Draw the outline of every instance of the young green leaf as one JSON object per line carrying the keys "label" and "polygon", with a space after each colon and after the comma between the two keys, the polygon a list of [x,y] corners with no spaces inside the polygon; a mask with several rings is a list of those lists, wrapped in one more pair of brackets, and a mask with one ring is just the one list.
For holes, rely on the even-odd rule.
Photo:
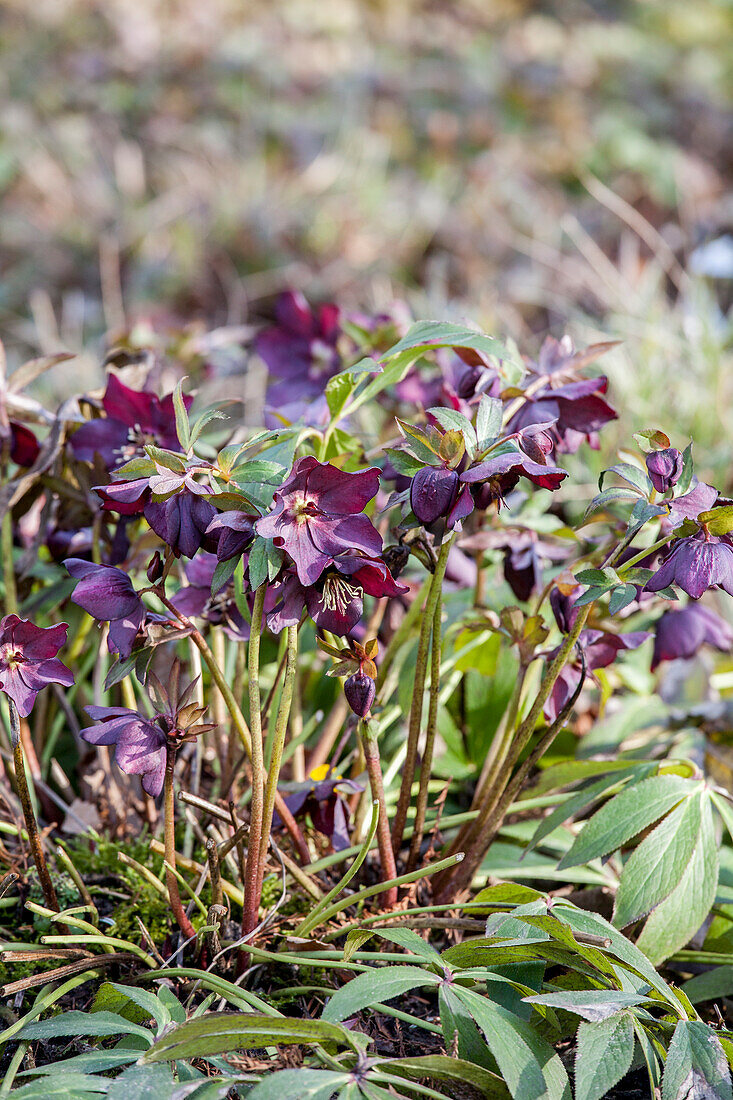
{"label": "young green leaf", "polygon": [[384,1002],[401,995],[415,988],[428,985],[435,986],[440,984],[441,978],[416,966],[404,966],[396,965],[372,970],[356,977],[337,990],[327,1003],[321,1015],[322,1020],[333,1022],[340,1022],[378,1001]]}
{"label": "young green leaf", "polygon": [[702,822],[694,852],[676,888],[653,910],[637,940],[637,947],[645,953],[653,964],[658,965],[684,946],[700,928],[714,902],[718,879],[718,852],[709,798],[702,802]]}
{"label": "young green leaf", "polygon": [[253,1013],[214,1012],[177,1026],[162,1037],[143,1055],[141,1062],[145,1064],[176,1059],[207,1057],[211,1055],[244,1049],[291,1044],[312,1044],[335,1043],[342,1047],[354,1047],[354,1041],[347,1029],[332,1021],[267,1016]]}
{"label": "young green leaf", "polygon": [[175,414],[176,430],[178,438],[184,452],[188,452],[191,445],[189,416],[184,401],[182,391],[182,387],[184,379],[180,379],[176,385],[173,392],[173,402]]}
{"label": "young green leaf", "polygon": [[704,1100],[731,1100],[732,1094],[730,1072],[724,1052],[714,1031],[700,1020],[682,1020],[677,1025],[669,1047],[662,1080],[662,1100],[689,1100],[694,1097]]}
{"label": "young green leaf", "polygon": [[615,902],[613,922],[622,928],[646,915],[675,889],[684,874],[698,840],[702,822],[702,790],[687,798],[672,810],[634,850],[624,866]]}
{"label": "young green leaf", "polygon": [[600,1100],[626,1075],[632,1064],[635,1042],[633,1020],[629,1013],[622,1013],[598,1022],[582,1022],[578,1030],[575,1064],[575,1100]]}
{"label": "young green leaf", "polygon": [[628,787],[605,805],[586,823],[570,849],[558,864],[559,870],[575,866],[612,853],[665,814],[684,798],[693,794],[700,786],[699,782],[672,775],[655,776]]}

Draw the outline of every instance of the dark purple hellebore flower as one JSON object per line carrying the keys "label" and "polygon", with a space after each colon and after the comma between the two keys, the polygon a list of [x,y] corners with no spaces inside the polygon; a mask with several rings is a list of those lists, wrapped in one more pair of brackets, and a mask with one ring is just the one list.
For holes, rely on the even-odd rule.
{"label": "dark purple hellebore flower", "polygon": [[80,559],[71,558],[63,563],[71,576],[79,580],[71,599],[98,621],[109,621],[108,650],[125,659],[131,655],[136,636],[145,618],[145,608],[128,575],[118,568],[94,564]]}
{"label": "dark purple hellebore flower", "polygon": [[[180,446],[176,430],[173,395],[169,394],[162,398],[151,392],[133,390],[124,385],[116,375],[110,373],[102,403],[106,417],[88,421],[75,432],[70,441],[75,457],[83,461],[93,462],[96,453],[100,455],[107,469],[112,469],[143,453],[146,443],[177,451]],[[192,403],[192,397],[183,397],[187,410]]]}
{"label": "dark purple hellebore flower", "polygon": [[333,560],[332,564],[314,585],[303,586],[295,573],[287,573],[278,590],[281,600],[267,619],[268,626],[273,633],[279,633],[287,626],[295,625],[299,622],[304,606],[317,626],[341,637],[348,636],[362,617],[364,593],[377,598],[399,596],[409,590],[395,581],[385,563],[380,559],[367,558],[355,553],[346,553]]}
{"label": "dark purple hellebore flower", "polygon": [[150,498],[150,491],[147,477],[142,479],[113,481],[108,486],[93,486],[94,490],[101,499],[103,511],[113,511],[121,515],[129,516],[142,514]]}
{"label": "dark purple hellebore flower", "polygon": [[142,776],[142,788],[154,798],[162,792],[166,762],[166,735],[163,730],[134,711],[123,707],[102,707],[92,706],[85,708],[90,717],[101,724],[81,729],[81,737],[91,745],[115,745],[116,764],[127,774]]}
{"label": "dark purple hellebore flower", "polygon": [[[648,632],[634,632],[618,635],[598,630],[583,630],[577,644],[583,648],[587,671],[608,667],[614,661],[621,650],[636,649],[651,636]],[[553,722],[577,688],[582,676],[582,666],[578,659],[566,664],[554,684],[550,696],[545,704],[544,715],[549,724]],[[560,647],[558,647],[546,655],[548,663],[554,659]]]}
{"label": "dark purple hellebore flower", "polygon": [[675,583],[694,599],[699,599],[708,588],[719,587],[733,596],[733,543],[730,536],[714,536],[701,529],[695,534],[681,538],[676,542],[658,570],[645,585],[647,591],[657,592]]}
{"label": "dark purple hellebore flower", "polygon": [[20,467],[29,467],[34,464],[40,452],[40,446],[34,433],[24,425],[14,421],[10,421],[10,459]]}
{"label": "dark purple hellebore flower", "polygon": [[186,576],[189,583],[172,596],[171,601],[180,612],[188,617],[200,617],[215,625],[221,624],[224,633],[234,641],[246,641],[250,635],[250,625],[242,615],[237,606],[231,582],[227,581],[212,595],[211,587],[217,563],[217,556],[202,551],[186,567]]}
{"label": "dark purple hellebore flower", "polygon": [[[294,817],[310,816],[315,828],[330,839],[333,851],[342,851],[351,844],[348,827],[350,813],[346,795],[361,792],[364,788],[363,783],[345,778],[333,772],[327,763],[313,770],[304,782],[290,786],[290,792],[284,800]],[[275,825],[281,820],[275,814]]]}
{"label": "dark purple hellebore flower", "polygon": [[207,534],[209,526],[217,514],[215,509],[200,491],[193,492],[187,486],[164,501],[150,501],[145,505],[144,514],[149,525],[162,540],[176,555],[192,558],[202,546],[209,548],[215,547],[217,539],[215,534]]}
{"label": "dark purple hellebore flower", "polygon": [[461,486],[457,471],[444,466],[425,466],[413,476],[410,487],[410,502],[414,515],[422,524],[430,525],[440,518],[445,516],[448,528],[454,526],[456,520],[454,514]]}
{"label": "dark purple hellebore flower", "polygon": [[733,643],[733,628],[719,616],[710,610],[698,604],[693,603],[681,609],[667,610],[657,622],[651,668],[653,672],[661,662],[679,659],[691,659],[705,643],[711,645],[723,652],[729,652]]}
{"label": "dark purple hellebore flower", "polygon": [[41,628],[13,613],[0,620],[0,688],[15,704],[20,715],[26,718],[30,713],[37,695],[48,683],[58,683],[68,687],[74,683],[74,675],[56,656],[66,641],[68,624],[63,623],[47,628]]}
{"label": "dark purple hellebore flower", "polygon": [[508,546],[504,554],[503,568],[504,576],[516,598],[522,601],[527,601],[533,593],[541,588],[543,576],[543,561],[537,541],[530,538],[522,545]]}
{"label": "dark purple hellebore flower", "polygon": [[325,304],[312,311],[303,295],[297,292],[286,291],[278,298],[275,308],[276,324],[263,330],[256,339],[255,348],[273,376],[282,380],[270,386],[267,393],[268,404],[290,418],[288,411],[289,406],[309,402],[323,394],[328,380],[340,369],[341,359],[336,346],[341,332],[339,307],[334,304]]}
{"label": "dark purple hellebore flower", "polygon": [[654,451],[646,456],[646,464],[648,473],[655,490],[660,493],[665,493],[675,485],[683,472],[684,460],[682,453],[673,447],[661,450]]}
{"label": "dark purple hellebore flower", "polygon": [[553,587],[550,593],[550,604],[557,624],[562,633],[567,634],[572,630],[580,610],[575,605],[575,601],[585,590],[584,585],[575,585],[569,593],[563,593],[559,587]]}
{"label": "dark purple hellebore flower", "polygon": [[148,673],[148,686],[155,701],[155,717],[151,720],[128,708],[92,706],[85,708],[90,717],[102,724],[81,730],[81,737],[92,745],[116,745],[116,763],[126,774],[138,774],[143,776],[142,784],[145,791],[155,798],[162,790],[169,749],[174,754],[182,743],[191,741],[215,727],[211,723],[202,722],[206,708],[194,702],[195,681],[180,689],[180,663],[176,658],[172,665],[167,685],[163,685],[153,672]]}
{"label": "dark purple hellebore flower", "polygon": [[566,471],[560,468],[536,462],[527,455],[519,451],[511,451],[492,456],[461,474],[460,481],[469,486],[476,506],[483,510],[495,501],[501,503],[509,492],[515,487],[522,476],[538,486],[552,491],[556,490],[567,475]]}
{"label": "dark purple hellebore flower", "polygon": [[353,713],[361,718],[365,718],[369,715],[376,693],[376,685],[374,679],[360,669],[345,680],[344,685],[344,691],[346,699]]}
{"label": "dark purple hellebore flower", "polygon": [[361,551],[372,557],[380,554],[382,547],[381,537],[368,518],[359,513],[377,493],[379,485],[379,472],[375,467],[356,473],[342,472],[332,465],[318,463],[315,458],[308,456],[298,460],[288,478],[274,495],[275,506],[272,511],[256,522],[255,527],[260,536],[273,539],[276,546],[283,548],[295,564],[299,579],[304,586],[312,585],[335,557],[348,551]]}
{"label": "dark purple hellebore flower", "polygon": [[604,376],[572,382],[557,387],[540,390],[536,396],[531,396],[510,421],[509,432],[517,432],[532,425],[553,422],[549,432],[559,453],[575,453],[585,438],[594,449],[598,448],[597,432],[618,415],[604,398],[609,380]]}
{"label": "dark purple hellebore flower", "polygon": [[226,511],[215,516],[208,525],[206,533],[210,535],[215,531],[219,532],[216,554],[219,561],[228,561],[235,557],[240,556],[247,550],[254,536],[254,524],[257,517],[241,511]]}
{"label": "dark purple hellebore flower", "polygon": [[718,492],[714,487],[698,481],[687,493],[672,500],[665,502],[669,509],[669,515],[662,518],[662,530],[672,530],[682,525],[685,519],[696,520],[701,513],[712,509],[718,498]]}

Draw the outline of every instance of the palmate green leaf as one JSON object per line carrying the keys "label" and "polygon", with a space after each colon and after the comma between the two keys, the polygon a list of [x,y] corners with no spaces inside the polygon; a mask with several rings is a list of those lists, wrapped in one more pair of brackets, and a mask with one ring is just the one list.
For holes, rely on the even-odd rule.
{"label": "palmate green leaf", "polygon": [[607,803],[586,823],[570,849],[558,864],[558,870],[579,865],[614,852],[665,814],[684,798],[698,791],[702,783],[672,775],[659,775],[644,780],[626,788]]}
{"label": "palmate green leaf", "polygon": [[646,915],[675,889],[685,872],[697,842],[702,824],[702,804],[703,794],[702,789],[676,806],[637,847],[624,865],[615,902],[613,922],[617,927],[622,928]]}
{"label": "palmate green leaf", "polygon": [[377,1001],[384,1002],[418,987],[428,985],[435,986],[440,984],[441,978],[416,966],[404,965],[396,965],[372,970],[361,974],[344,985],[329,999],[321,1015],[323,1021],[338,1022],[348,1018]]}
{"label": "palmate green leaf", "polygon": [[266,1016],[253,1013],[238,1013],[216,1012],[186,1022],[173,1028],[146,1051],[141,1060],[145,1064],[182,1058],[206,1057],[235,1050],[289,1044],[335,1043],[343,1047],[354,1048],[354,1040],[347,1029],[331,1021]]}
{"label": "palmate green leaf", "polygon": [[509,1092],[504,1082],[495,1074],[473,1063],[460,1058],[455,1058],[442,1055],[429,1055],[417,1057],[397,1059],[381,1063],[379,1067],[392,1074],[415,1080],[420,1080],[426,1078],[447,1081],[465,1082],[471,1085],[486,1097],[509,1098]]}
{"label": "palmate green leaf", "polygon": [[653,910],[637,940],[637,947],[645,953],[653,964],[658,965],[684,946],[700,928],[714,902],[718,879],[719,861],[711,808],[709,798],[702,801],[702,822],[694,852],[676,888]]}
{"label": "palmate green leaf", "polygon": [[685,1010],[673,991],[656,970],[644,953],[609,922],[598,914],[583,910],[562,899],[557,899],[553,907],[554,915],[563,922],[568,924],[573,931],[602,937],[610,941],[609,953],[643,978],[646,985],[644,989],[650,985],[681,1015],[685,1015]]}
{"label": "palmate green leaf", "polygon": [[630,488],[620,487],[615,487],[604,490],[595,496],[586,508],[581,525],[583,525],[597,512],[605,509],[610,505],[617,503],[623,503],[639,500],[639,491]]}
{"label": "palmate green leaf", "polygon": [[133,1023],[114,1013],[104,1011],[89,1013],[72,1010],[44,1021],[32,1023],[23,1028],[18,1037],[22,1040],[31,1039],[50,1039],[69,1036],[91,1036],[100,1037],[130,1035],[138,1035],[150,1043],[153,1037],[150,1030],[138,1024]]}
{"label": "palmate green leaf", "polygon": [[573,1013],[592,1023],[597,1023],[619,1015],[628,1009],[648,1001],[643,996],[609,989],[585,990],[541,994],[523,998],[530,1004],[546,1005]]}
{"label": "palmate green leaf", "polygon": [[603,491],[603,481],[607,475],[613,473],[620,477],[630,485],[646,496],[647,496],[653,491],[653,485],[646,471],[634,466],[629,463],[621,462],[602,472],[598,481],[599,490]]}
{"label": "palmate green leaf", "polygon": [[302,1068],[281,1070],[267,1075],[247,1093],[247,1100],[330,1100],[336,1090],[347,1085],[351,1079],[351,1074],[319,1069]]}
{"label": "palmate green leaf", "polygon": [[534,1031],[532,1027],[509,1012],[472,990],[454,986],[451,991],[457,1000],[463,1004],[481,1030],[492,1054],[515,1100],[570,1100],[570,1087],[566,1073],[559,1058],[550,1045]]}
{"label": "palmate green leaf", "polygon": [[683,1020],[678,1023],[670,1043],[662,1079],[662,1100],[729,1100],[733,1097],[730,1072],[725,1054],[715,1032],[700,1020]]}
{"label": "palmate green leaf", "polygon": [[575,1100],[599,1100],[625,1076],[632,1064],[635,1042],[633,1019],[627,1012],[596,1022],[582,1022],[578,1030],[575,1063]]}
{"label": "palmate green leaf", "polygon": [[571,798],[557,806],[552,812],[540,821],[530,841],[525,850],[525,855],[530,852],[547,836],[566,821],[585,810],[605,794],[608,789],[616,785],[621,777],[616,773],[612,773],[589,785],[578,792]]}

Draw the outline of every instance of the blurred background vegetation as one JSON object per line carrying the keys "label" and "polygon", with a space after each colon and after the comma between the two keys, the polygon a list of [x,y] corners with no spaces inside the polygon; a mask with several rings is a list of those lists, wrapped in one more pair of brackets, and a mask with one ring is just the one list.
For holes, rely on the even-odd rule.
{"label": "blurred background vegetation", "polygon": [[559,0],[540,4],[519,0],[67,0],[5,0],[0,18],[0,190],[3,206],[0,330],[12,365],[33,354],[69,349],[83,358],[57,367],[42,383],[67,392],[98,383],[106,333],[154,331],[168,349],[184,335],[223,330],[237,345],[268,312],[277,291],[295,285],[312,300],[333,298],[345,307],[377,311],[402,298],[416,317],[469,318],[534,355],[546,333],[570,332],[578,344],[604,338],[624,341],[602,361],[623,421],[605,436],[604,452],[642,426],[661,426],[681,445],[694,436],[699,471],[732,489],[733,384],[730,311],[733,282],[733,144],[729,92],[733,75],[733,8],[728,0]]}

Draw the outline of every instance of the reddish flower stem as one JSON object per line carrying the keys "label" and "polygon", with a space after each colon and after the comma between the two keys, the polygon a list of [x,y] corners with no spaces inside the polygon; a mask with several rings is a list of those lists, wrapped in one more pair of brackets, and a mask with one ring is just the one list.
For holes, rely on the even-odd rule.
{"label": "reddish flower stem", "polygon": [[[397,872],[394,853],[391,840],[383,782],[380,756],[377,738],[371,732],[369,724],[365,719],[359,722],[360,741],[363,749],[372,797],[379,805],[379,817],[377,827],[377,838],[383,881],[389,881],[397,877]],[[384,893],[384,908],[392,908],[397,904],[398,890],[395,885]]]}
{"label": "reddish flower stem", "polygon": [[55,890],[47,866],[39,832],[27,783],[20,728],[20,718],[15,702],[8,696],[7,700],[8,704],[17,793],[22,807],[29,843],[46,904],[51,909],[59,913],[59,906]]}
{"label": "reddish flower stem", "polygon": [[166,747],[166,766],[164,782],[164,836],[166,868],[166,883],[172,910],[183,935],[188,939],[196,936],[196,932],[185,912],[180,896],[177,879],[173,871],[176,866],[175,833],[175,805],[173,776],[177,747],[169,742]]}

